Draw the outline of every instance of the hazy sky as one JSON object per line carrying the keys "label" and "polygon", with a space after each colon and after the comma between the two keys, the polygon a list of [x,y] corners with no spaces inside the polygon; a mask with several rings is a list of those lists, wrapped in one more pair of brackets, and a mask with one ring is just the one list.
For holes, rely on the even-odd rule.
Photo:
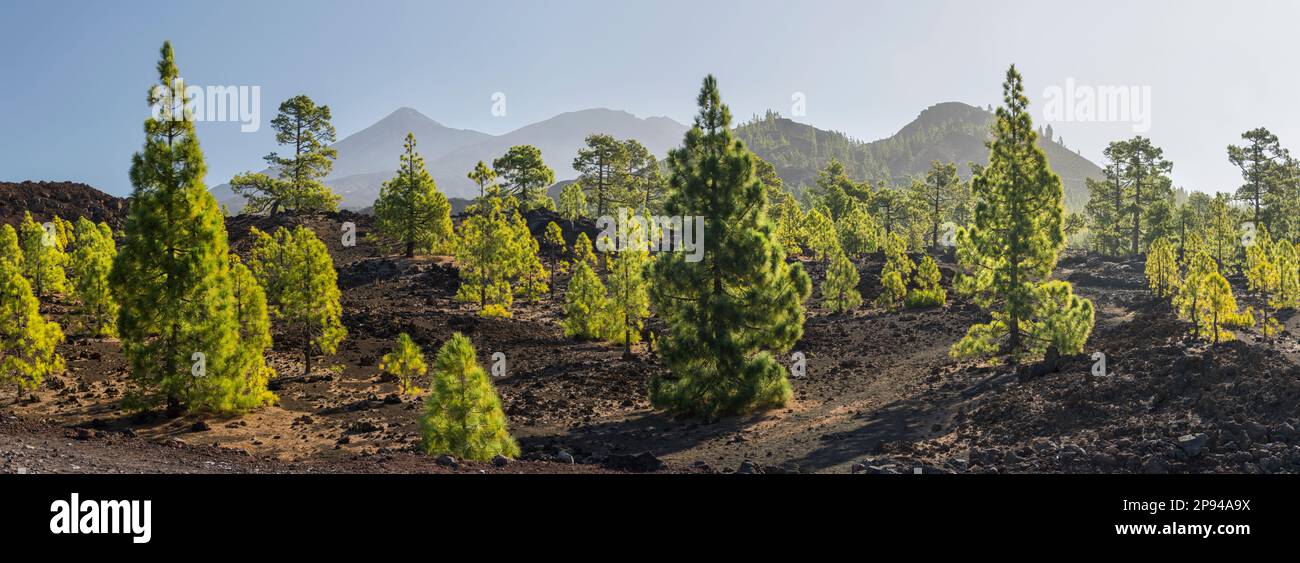
{"label": "hazy sky", "polygon": [[[0,180],[80,180],[120,196],[129,192],[129,156],[140,147],[158,48],[164,39],[173,40],[181,73],[189,84],[260,85],[263,122],[258,133],[241,133],[237,123],[202,123],[198,128],[213,186],[246,169],[260,169],[260,157],[275,148],[269,122],[279,101],[302,92],[331,107],[341,139],[405,105],[449,126],[501,133],[567,111],[596,107],[624,109],[640,116],[665,115],[689,124],[699,83],[706,72],[717,74],[725,100],[739,119],[773,108],[789,116],[794,92],[806,95],[808,115],[796,119],[866,140],[885,138],[935,102],[999,103],[1002,75],[1012,61],[1022,70],[1038,124],[1043,122],[1044,88],[1059,85],[1150,87],[1151,136],[1173,162],[1176,184],[1206,191],[1230,189],[1241,183],[1224,150],[1247,129],[1266,125],[1291,149],[1300,153],[1300,1],[903,1],[610,0],[596,1],[259,1],[189,2],[0,0]],[[1068,145],[1099,163],[1106,142],[1135,134],[1130,123],[1053,123]],[[507,116],[493,116],[491,95],[506,93]]]}

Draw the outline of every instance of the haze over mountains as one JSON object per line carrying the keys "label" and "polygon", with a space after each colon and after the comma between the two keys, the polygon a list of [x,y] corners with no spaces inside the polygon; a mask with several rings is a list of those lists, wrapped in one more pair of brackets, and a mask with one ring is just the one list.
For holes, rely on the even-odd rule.
{"label": "haze over mountains", "polygon": [[[382,182],[394,176],[406,132],[414,133],[427,167],[441,190],[451,198],[470,198],[478,194],[466,175],[480,159],[489,164],[515,144],[537,146],[560,183],[578,176],[570,164],[590,133],[607,133],[619,139],[636,139],[661,158],[681,142],[688,126],[665,117],[640,118],[624,111],[591,109],[566,113],[496,136],[470,130],[449,128],[411,108],[400,108],[375,124],[335,143],[339,155],[327,184],[343,197],[342,208],[363,209],[373,204]],[[851,177],[879,184],[906,185],[912,178],[924,175],[932,160],[957,163],[962,177],[969,177],[968,162],[986,163],[988,155],[985,145],[993,113],[957,101],[932,105],[892,137],[871,142],[858,141],[838,132],[822,130],[770,113],[737,126],[737,135],[759,156],[773,163],[788,188],[811,185],[820,169],[833,157],[844,163]],[[1087,200],[1085,177],[1102,178],[1101,168],[1054,140],[1041,141],[1053,168],[1064,179],[1066,208],[1079,211]],[[243,201],[224,184],[212,188],[214,195],[234,213],[243,208]]]}
{"label": "haze over mountains", "polygon": [[[397,169],[404,139],[408,131],[414,133],[426,166],[442,192],[452,198],[467,198],[478,195],[467,175],[480,159],[489,165],[514,145],[533,145],[540,149],[548,165],[556,171],[557,180],[571,179],[577,175],[570,165],[587,136],[594,133],[606,133],[620,139],[635,138],[657,155],[665,155],[670,148],[679,144],[688,127],[666,117],[639,118],[627,112],[604,109],[591,109],[566,113],[496,136],[474,131],[449,128],[411,108],[400,108],[373,125],[337,142],[338,155],[332,175],[325,182],[344,198],[340,205],[345,208],[364,208],[373,204],[382,182],[391,178]],[[234,213],[243,207],[242,199],[223,184],[212,189],[215,197]],[[263,166],[250,166],[255,171]]]}

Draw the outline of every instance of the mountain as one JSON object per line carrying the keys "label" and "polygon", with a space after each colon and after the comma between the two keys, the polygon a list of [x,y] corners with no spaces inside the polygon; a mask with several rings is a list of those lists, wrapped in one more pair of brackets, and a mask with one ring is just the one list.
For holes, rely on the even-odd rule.
{"label": "mountain", "polygon": [[[813,185],[818,172],[832,157],[842,162],[851,177],[868,180],[874,184],[886,181],[894,185],[905,185],[915,177],[924,176],[933,160],[958,163],[962,178],[969,178],[969,161],[987,165],[988,151],[984,144],[989,137],[994,115],[984,109],[957,102],[935,104],[922,111],[918,117],[890,137],[872,142],[861,142],[838,132],[822,130],[784,118],[772,112],[743,124],[737,128],[737,135],[756,154],[772,163],[785,183],[793,187]],[[1081,211],[1088,198],[1085,178],[1103,178],[1102,168],[1055,141],[1040,136],[1040,145],[1048,155],[1050,165],[1063,180],[1066,208],[1072,211]]]}
{"label": "mountain", "polygon": [[[627,112],[599,108],[566,113],[496,136],[474,131],[448,128],[410,108],[401,108],[373,125],[334,144],[339,153],[333,172],[326,182],[343,197],[342,208],[360,209],[372,205],[383,181],[391,178],[396,171],[404,137],[409,130],[415,134],[427,167],[442,192],[452,198],[476,196],[475,187],[466,176],[480,160],[488,163],[504,154],[511,146],[528,144],[539,147],[548,165],[556,171],[557,180],[571,179],[577,176],[571,165],[585,138],[592,133],[607,133],[619,139],[637,139],[656,155],[664,156],[670,148],[680,143],[688,127],[665,117],[640,118]],[[213,194],[233,212],[243,207],[241,199],[224,184],[213,188]]]}
{"label": "mountain", "polygon": [[[377,194],[379,184],[390,177],[397,168],[405,137],[408,132],[415,134],[420,152],[426,160],[439,157],[455,149],[480,142],[493,136],[480,132],[446,127],[411,108],[403,106],[374,124],[337,142],[333,146],[338,152],[331,175],[326,181],[336,192],[344,196],[343,207],[362,207],[373,203],[372,191]],[[243,207],[243,199],[232,192],[227,183],[211,188],[214,197],[232,211],[236,212]],[[263,168],[261,172],[271,174],[270,168]]]}
{"label": "mountain", "polygon": [[599,133],[608,134],[620,140],[635,139],[660,158],[666,157],[668,150],[680,144],[688,127],[666,117],[639,118],[627,112],[604,109],[591,109],[561,114],[547,120],[530,125],[474,145],[461,148],[430,162],[429,168],[442,190],[450,196],[477,196],[476,189],[465,175],[481,160],[489,164],[514,145],[532,145],[539,148],[548,165],[555,170],[557,180],[573,179],[578,175],[572,168],[572,162],[588,135]]}

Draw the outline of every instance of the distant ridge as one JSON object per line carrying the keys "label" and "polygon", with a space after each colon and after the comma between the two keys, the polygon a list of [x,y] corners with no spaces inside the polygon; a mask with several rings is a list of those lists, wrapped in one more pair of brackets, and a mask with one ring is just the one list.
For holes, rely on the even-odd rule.
{"label": "distant ridge", "polygon": [[[886,182],[896,185],[906,185],[912,178],[924,175],[933,160],[957,163],[962,178],[969,178],[969,162],[987,164],[988,150],[984,143],[989,137],[993,114],[981,108],[958,102],[946,102],[930,106],[891,137],[871,142],[856,141],[841,133],[823,130],[785,118],[771,112],[737,127],[737,135],[756,154],[773,163],[782,179],[793,188],[812,185],[818,172],[833,158],[843,162],[850,177],[875,183]],[[1085,178],[1103,178],[1103,171],[1100,167],[1054,140],[1040,138],[1040,145],[1048,155],[1050,165],[1063,180],[1065,205],[1070,210],[1081,211],[1088,198]]]}
{"label": "distant ridge", "polygon": [[[472,197],[475,189],[466,176],[479,160],[489,163],[504,154],[511,146],[525,144],[537,146],[560,180],[577,177],[571,163],[587,136],[594,133],[605,133],[620,139],[636,139],[661,158],[682,139],[688,127],[665,117],[640,118],[628,112],[600,108],[569,112],[496,136],[475,131],[449,128],[411,108],[402,107],[370,126],[337,142],[334,146],[339,152],[332,174],[325,182],[343,197],[341,207],[360,210],[372,205],[383,182],[392,177],[397,169],[403,141],[408,131],[414,133],[428,169],[442,191],[450,197]],[[232,192],[226,183],[212,188],[213,195],[234,213],[243,208],[242,198]],[[265,169],[260,166],[250,166],[250,170]]]}

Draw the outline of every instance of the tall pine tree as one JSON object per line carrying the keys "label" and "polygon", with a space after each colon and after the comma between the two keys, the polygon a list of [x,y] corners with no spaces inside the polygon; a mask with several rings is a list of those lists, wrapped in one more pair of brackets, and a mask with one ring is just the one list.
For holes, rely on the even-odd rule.
{"label": "tall pine tree", "polygon": [[664,253],[654,261],[650,300],[669,328],[659,344],[674,378],[655,377],[650,384],[652,404],[672,411],[711,418],[783,405],[792,394],[784,368],[773,355],[786,353],[803,334],[803,302],[811,293],[811,282],[799,264],[789,265],[767,217],[765,187],[756,177],[752,154],[732,136],[730,111],[721,101],[715,77],[706,76],[697,100],[700,110],[682,148],[669,153],[670,191],[665,207],[669,215],[702,216],[707,224],[702,260],[691,263],[684,252]]}
{"label": "tall pine tree", "polygon": [[[240,363],[237,309],[232,283],[224,218],[219,207],[204,185],[205,165],[194,127],[184,106],[183,90],[170,43],[164,43],[157,69],[161,83],[150,90],[149,103],[156,106],[158,115],[145,121],[146,140],[143,151],[133,156],[130,177],[134,186],[122,244],[108,280],[119,305],[118,330],[134,379],[148,391],[155,389],[166,399],[169,411],[179,412],[185,402],[196,408],[258,402],[266,397],[265,388],[248,388],[224,383],[246,380],[245,365]],[[248,398],[216,397],[207,394],[221,392],[246,393]]]}
{"label": "tall pine tree", "polygon": [[450,217],[450,205],[446,197],[439,191],[433,179],[425,168],[423,158],[416,150],[416,140],[413,134],[408,132],[397,176],[384,183],[374,207],[377,231],[402,242],[405,248],[405,255],[409,258],[413,257],[417,249],[433,251],[449,243],[452,235],[452,223]]}
{"label": "tall pine tree", "polygon": [[[1050,169],[1045,152],[1038,146],[1020,76],[1013,65],[1008,71],[1003,85],[1005,105],[996,111],[989,163],[973,181],[973,191],[979,202],[975,210],[974,223],[958,234],[958,257],[968,274],[961,278],[961,290],[973,295],[976,303],[992,312],[992,322],[974,325],[952,351],[955,356],[984,355],[1005,352],[1014,360],[1029,353],[1041,353],[1054,344],[1069,344],[1058,352],[1076,354],[1093,326],[1093,309],[1090,302],[1073,296],[1065,282],[1065,288],[1047,284],[1062,247],[1063,190],[1060,178]],[[1054,330],[1071,330],[1072,334],[1054,334]]]}

